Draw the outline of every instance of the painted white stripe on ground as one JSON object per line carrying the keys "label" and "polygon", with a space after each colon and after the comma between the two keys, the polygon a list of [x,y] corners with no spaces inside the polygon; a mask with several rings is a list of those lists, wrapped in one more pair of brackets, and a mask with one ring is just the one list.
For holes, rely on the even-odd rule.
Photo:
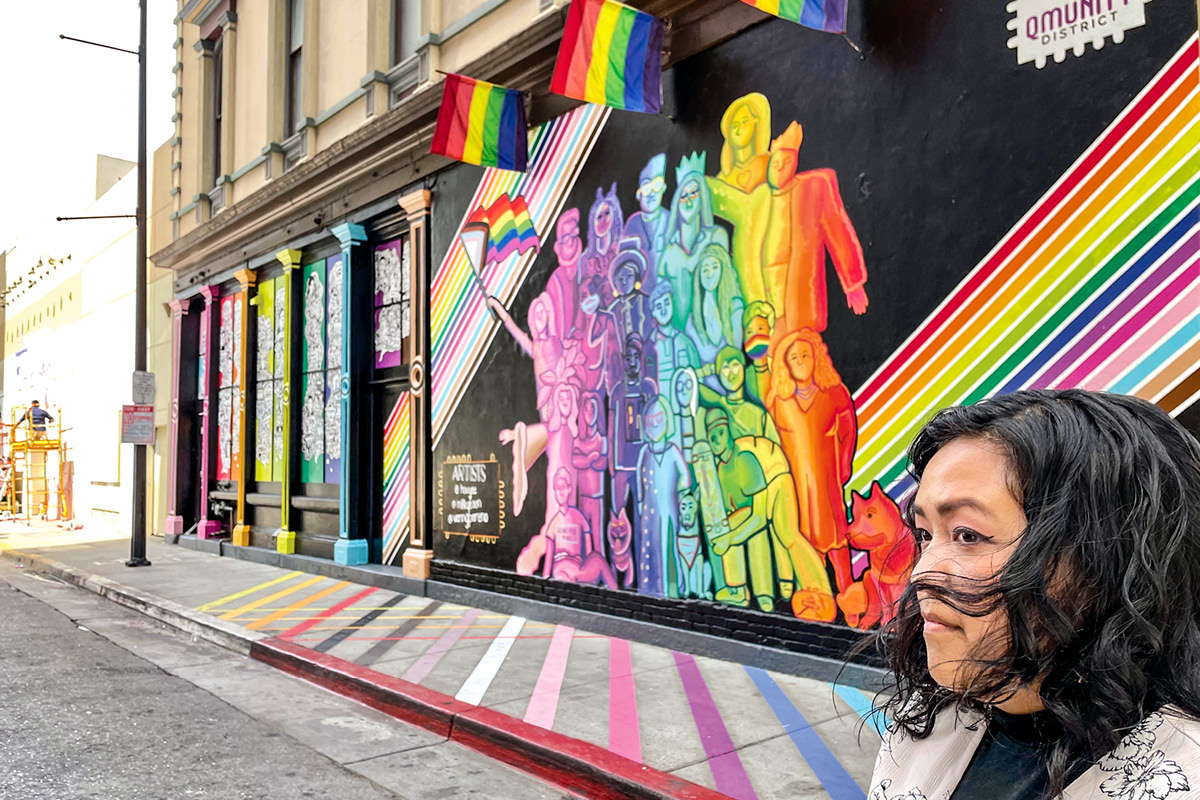
{"label": "painted white stripe on ground", "polygon": [[516,638],[520,633],[526,621],[525,617],[510,617],[477,666],[456,695],[456,699],[474,705],[478,705],[507,657]]}

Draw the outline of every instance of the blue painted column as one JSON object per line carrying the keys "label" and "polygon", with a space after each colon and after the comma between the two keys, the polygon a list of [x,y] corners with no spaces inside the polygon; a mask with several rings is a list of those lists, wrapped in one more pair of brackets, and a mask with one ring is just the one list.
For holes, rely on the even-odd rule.
{"label": "blue painted column", "polygon": [[341,450],[339,498],[339,536],[334,553],[335,562],[344,565],[366,564],[369,558],[366,504],[371,497],[367,481],[370,473],[368,448],[361,448],[370,435],[370,423],[367,419],[364,386],[372,361],[373,306],[371,302],[372,276],[369,250],[366,246],[366,233],[363,225],[343,223],[330,228],[341,245],[343,261],[342,297],[341,416]]}

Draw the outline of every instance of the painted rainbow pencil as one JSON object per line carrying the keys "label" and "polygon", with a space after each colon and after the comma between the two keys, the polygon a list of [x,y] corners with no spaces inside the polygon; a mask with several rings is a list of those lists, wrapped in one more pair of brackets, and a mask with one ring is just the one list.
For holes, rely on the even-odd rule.
{"label": "painted rainbow pencil", "polygon": [[551,91],[572,98],[629,111],[658,114],[661,101],[661,70],[663,24],[659,19],[613,0],[572,0],[551,84]]}
{"label": "painted rainbow pencil", "polygon": [[447,74],[431,152],[471,164],[523,172],[527,169],[528,137],[522,92],[455,74]]}
{"label": "painted rainbow pencil", "polygon": [[742,0],[762,11],[807,27],[831,33],[844,33],[846,29],[847,0]]}

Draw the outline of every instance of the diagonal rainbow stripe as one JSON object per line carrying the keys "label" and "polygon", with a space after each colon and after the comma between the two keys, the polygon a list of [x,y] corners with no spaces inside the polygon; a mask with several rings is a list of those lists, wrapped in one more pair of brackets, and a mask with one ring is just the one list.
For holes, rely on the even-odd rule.
{"label": "diagonal rainbow stripe", "polygon": [[[436,447],[498,328],[476,286],[466,253],[456,234],[438,269],[431,287],[430,314],[432,361],[431,389],[433,442]],[[525,197],[531,220],[544,229],[557,217],[611,111],[606,106],[581,106],[531,131],[529,168],[526,174],[487,169],[467,209],[489,205],[504,194]],[[531,268],[537,253],[529,251],[510,257],[483,272],[488,291],[506,305],[511,302]],[[470,220],[468,212],[458,227]]]}
{"label": "diagonal rainbow stripe", "polygon": [[860,440],[850,487],[864,492],[876,478],[897,497],[909,491],[904,449],[917,430],[938,409],[1024,388],[1074,386],[1136,394],[1177,415],[1200,399],[1200,90],[1197,39],[1194,35],[1085,153],[931,315],[855,394]]}
{"label": "diagonal rainbow stripe", "polygon": [[410,477],[409,460],[410,433],[409,392],[401,393],[387,419],[384,428],[382,526],[383,564],[392,564],[409,534],[410,497],[409,492]]}

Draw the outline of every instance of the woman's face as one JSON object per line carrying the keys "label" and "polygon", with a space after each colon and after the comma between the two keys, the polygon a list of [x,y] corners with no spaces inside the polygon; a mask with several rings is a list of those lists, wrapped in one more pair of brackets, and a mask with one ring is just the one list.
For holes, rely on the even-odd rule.
{"label": "woman's face", "polygon": [[595,224],[596,234],[602,237],[608,235],[612,228],[613,220],[612,210],[606,202],[598,211],[595,218]]}
{"label": "woman's face", "polygon": [[536,302],[532,307],[531,326],[534,333],[540,334],[545,332],[547,327],[547,310],[544,303],[540,302]]}
{"label": "woman's face", "polygon": [[797,341],[788,351],[786,359],[788,368],[793,380],[800,386],[805,386],[811,381],[814,371],[813,347],[807,342]]}
{"label": "woman's face", "polygon": [[719,284],[721,275],[721,263],[715,258],[710,256],[703,260],[700,267],[701,286],[707,291],[711,292],[716,290]]}
{"label": "woman's face", "polygon": [[581,288],[580,303],[581,307],[585,314],[590,316],[595,314],[600,304],[600,297],[589,284],[584,284]]}
{"label": "woman's face", "polygon": [[[1027,523],[1023,510],[1008,488],[1009,462],[998,445],[976,438],[960,438],[947,443],[929,460],[913,503],[914,522],[921,555],[911,577],[968,591],[986,590],[1009,558]],[[929,593],[918,591],[930,674],[938,684],[961,691],[971,684],[976,669],[969,659],[998,657],[1008,648],[1007,617],[1003,608],[981,617],[973,617],[955,610]]]}
{"label": "woman's face", "polygon": [[573,405],[573,399],[570,390],[565,387],[561,387],[557,393],[557,404],[559,413],[565,416],[570,415]]}

